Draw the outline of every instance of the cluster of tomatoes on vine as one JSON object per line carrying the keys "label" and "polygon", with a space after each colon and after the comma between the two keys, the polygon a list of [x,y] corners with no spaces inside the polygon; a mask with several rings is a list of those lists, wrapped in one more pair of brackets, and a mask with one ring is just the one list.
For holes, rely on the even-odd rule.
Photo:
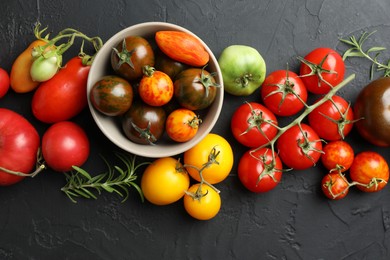
{"label": "cluster of tomatoes on vine", "polygon": [[[351,80],[351,76],[344,80],[345,66],[343,58],[334,50],[329,48],[318,48],[313,50],[303,58],[299,57],[301,62],[299,74],[287,69],[275,71],[267,75],[260,89],[260,102],[247,102],[236,109],[231,120],[231,130],[236,140],[246,147],[250,148],[241,158],[238,165],[238,176],[242,184],[249,190],[253,192],[266,192],[275,188],[282,178],[282,172],[289,170],[304,170],[314,166],[321,162],[328,172],[322,179],[322,190],[329,199],[341,199],[347,194],[350,187],[355,185],[361,190],[368,192],[379,191],[386,185],[389,177],[389,169],[385,159],[378,153],[369,151],[361,153],[355,156],[353,149],[344,139],[351,131],[353,124],[362,118],[355,118],[353,109],[350,102],[335,93]],[[293,121],[285,126],[279,126],[277,117],[296,117]],[[317,95],[318,99],[311,106],[307,102],[309,94]],[[349,175],[345,175],[348,169]]]}
{"label": "cluster of tomatoes on vine", "polygon": [[186,32],[172,31],[157,31],[152,39],[136,35],[127,36],[113,48],[110,58],[111,64],[111,70],[94,84],[90,92],[90,99],[93,106],[104,115],[120,118],[122,129],[127,138],[136,143],[145,144],[154,144],[163,138],[165,132],[170,140],[177,142],[185,142],[190,140],[195,136],[202,121],[199,114],[206,111],[215,99],[218,85],[215,80],[214,74],[207,71],[206,67],[209,61],[209,55],[198,39]]}

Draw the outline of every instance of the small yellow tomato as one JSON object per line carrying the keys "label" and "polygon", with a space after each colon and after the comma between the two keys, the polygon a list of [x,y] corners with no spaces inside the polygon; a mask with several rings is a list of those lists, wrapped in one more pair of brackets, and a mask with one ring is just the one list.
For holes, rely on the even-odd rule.
{"label": "small yellow tomato", "polygon": [[205,184],[202,185],[200,191],[199,189],[200,183],[191,186],[188,190],[189,194],[185,194],[183,199],[186,212],[191,216],[196,219],[201,220],[208,220],[213,218],[219,213],[221,206],[221,199],[219,193],[209,186]]}
{"label": "small yellow tomato", "polygon": [[141,180],[141,189],[146,199],[153,204],[158,205],[167,205],[175,202],[182,198],[189,187],[190,179],[187,173],[183,171],[183,167],[179,161],[171,157],[165,157],[157,159],[149,165],[148,165],[143,174]]}
{"label": "small yellow tomato", "polygon": [[219,183],[220,182],[227,178],[233,166],[234,158],[233,151],[227,140],[221,136],[210,132],[205,138],[192,148],[188,150],[184,153],[184,163],[191,177],[200,182],[201,180],[199,170],[209,163],[209,165],[202,170],[202,175],[205,180],[211,184]]}

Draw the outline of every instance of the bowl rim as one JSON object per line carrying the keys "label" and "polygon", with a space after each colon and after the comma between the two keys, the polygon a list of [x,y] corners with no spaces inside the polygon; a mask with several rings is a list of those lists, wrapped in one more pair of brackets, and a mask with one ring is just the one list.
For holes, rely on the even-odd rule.
{"label": "bowl rim", "polygon": [[[113,143],[118,147],[132,154],[149,158],[155,158],[173,156],[180,154],[191,148],[200,142],[208,134],[212,131],[218,119],[222,109],[224,96],[223,84],[223,80],[218,61],[213,53],[206,43],[195,34],[187,29],[176,24],[164,22],[143,22],[126,27],[113,35],[106,41],[96,55],[90,69],[90,73],[88,77],[87,86],[87,92],[88,106],[91,114],[96,124],[102,133]],[[121,129],[119,130],[125,139],[118,140],[118,138],[114,138],[110,133],[110,128],[107,128],[102,121],[113,121],[113,119],[103,115],[94,108],[90,100],[89,94],[90,90],[97,80],[104,75],[96,76],[93,72],[95,71],[95,67],[101,67],[100,60],[107,60],[106,56],[108,52],[107,48],[111,48],[117,44],[121,38],[131,35],[137,35],[131,32],[147,27],[149,30],[154,27],[159,28],[164,27],[168,30],[185,32],[197,38],[202,44],[210,56],[210,60],[213,64],[213,69],[216,73],[215,79],[220,86],[217,90],[216,98],[213,103],[208,109],[213,108],[213,116],[208,118],[208,125],[201,124],[197,134],[193,139],[183,143],[177,143],[173,141],[165,146],[158,143],[154,146],[134,143],[127,139]],[[158,32],[164,29],[159,29]],[[106,51],[101,51],[106,49]]]}

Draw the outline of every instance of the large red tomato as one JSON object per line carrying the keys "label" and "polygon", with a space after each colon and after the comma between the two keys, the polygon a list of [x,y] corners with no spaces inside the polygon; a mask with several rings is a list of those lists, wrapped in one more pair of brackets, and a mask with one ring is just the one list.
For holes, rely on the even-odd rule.
{"label": "large red tomato", "polygon": [[25,177],[19,176],[5,172],[5,169],[10,171],[28,174],[32,170],[36,163],[38,151],[40,143],[40,138],[35,128],[21,115],[8,109],[0,108],[0,182],[0,186],[10,185],[19,182]]}
{"label": "large red tomato", "polygon": [[46,123],[54,123],[67,120],[75,116],[82,111],[87,104],[87,96],[86,87],[90,66],[83,66],[81,58],[75,57],[70,60],[54,77],[47,81],[40,84],[40,85],[34,94],[32,101],[32,110],[35,117],[39,120]]}
{"label": "large red tomato", "polygon": [[49,167],[56,171],[63,172],[72,170],[72,166],[81,166],[88,158],[90,149],[89,140],[83,129],[75,123],[68,121],[63,121],[52,125],[44,134],[42,140],[42,155]]}

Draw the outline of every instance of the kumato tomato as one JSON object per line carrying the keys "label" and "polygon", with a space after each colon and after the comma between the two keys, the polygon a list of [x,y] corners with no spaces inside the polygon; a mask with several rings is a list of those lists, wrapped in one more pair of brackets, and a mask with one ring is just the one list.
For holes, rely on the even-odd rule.
{"label": "kumato tomato", "polygon": [[321,156],[321,161],[323,165],[327,170],[331,171],[335,171],[344,172],[348,170],[352,164],[354,159],[354,153],[353,149],[347,142],[342,140],[334,141],[328,143],[324,145],[323,149],[323,153]]}
{"label": "kumato tomato", "polygon": [[163,53],[161,52],[157,52],[155,60],[155,67],[156,69],[165,73],[174,81],[177,75],[181,72],[189,67],[189,66],[185,64],[172,59]]}
{"label": "kumato tomato", "polygon": [[324,94],[329,93],[330,89],[334,87],[343,81],[345,72],[345,65],[343,60],[341,56],[334,50],[330,48],[321,47],[313,50],[304,57],[301,61],[300,72],[299,74],[301,78],[308,90],[310,92],[314,94]]}
{"label": "kumato tomato", "polygon": [[102,113],[108,116],[118,116],[123,114],[128,111],[132,104],[133,100],[133,91],[132,87],[128,81],[120,77],[113,75],[109,75],[103,77],[94,84],[90,92],[90,101],[95,108]]}
{"label": "kumato tomato", "polygon": [[183,108],[179,108],[170,113],[167,118],[166,123],[166,127],[165,127],[167,135],[173,140],[177,142],[185,142],[191,140],[196,134],[198,130],[202,120],[191,110]]}
{"label": "kumato tomato", "polygon": [[144,75],[139,84],[138,89],[138,93],[142,100],[149,105],[154,106],[162,106],[166,104],[170,101],[173,96],[174,89],[172,79],[165,73],[160,71],[156,71],[155,68],[148,66],[144,66],[143,71],[144,71]]}
{"label": "kumato tomato", "polygon": [[331,172],[324,176],[321,182],[321,188],[325,196],[330,199],[335,200],[339,200],[343,198],[348,194],[350,185],[347,180],[345,176],[341,173],[337,171],[333,172]]}
{"label": "kumato tomato", "polygon": [[211,184],[219,183],[220,182],[227,178],[232,168],[234,159],[232,148],[226,139],[219,135],[210,132],[206,137],[193,147],[184,152],[184,164],[191,177],[197,181],[201,181],[199,170],[202,170],[202,175],[205,180]]}
{"label": "kumato tomato", "polygon": [[149,165],[147,167],[143,173],[141,179],[141,189],[146,199],[153,204],[158,205],[167,205],[175,202],[182,198],[189,187],[190,183],[190,178],[179,161],[171,157],[165,157],[157,159]]}
{"label": "kumato tomato", "polygon": [[382,190],[386,186],[389,179],[389,167],[386,161],[379,153],[371,151],[365,151],[356,155],[354,160],[350,168],[350,177],[352,181],[356,183],[357,188],[365,192],[376,192]]}
{"label": "kumato tomato", "polygon": [[191,186],[188,191],[184,196],[184,207],[187,213],[194,218],[200,220],[209,220],[215,217],[219,213],[221,206],[221,199],[219,193],[209,186],[205,184],[201,185],[198,183]]}
{"label": "kumato tomato", "polygon": [[128,36],[114,48],[111,54],[111,65],[114,71],[119,75],[127,80],[132,81],[141,78],[143,75],[143,67],[147,65],[154,66],[155,61],[154,52],[149,42],[144,38],[140,36]]}
{"label": "kumato tomato", "polygon": [[307,100],[308,95],[307,90],[303,82],[297,74],[291,71],[287,70],[279,70],[271,73],[266,77],[261,87],[261,97],[266,107],[270,110],[276,115],[281,116],[291,116],[296,114],[303,109]]}

